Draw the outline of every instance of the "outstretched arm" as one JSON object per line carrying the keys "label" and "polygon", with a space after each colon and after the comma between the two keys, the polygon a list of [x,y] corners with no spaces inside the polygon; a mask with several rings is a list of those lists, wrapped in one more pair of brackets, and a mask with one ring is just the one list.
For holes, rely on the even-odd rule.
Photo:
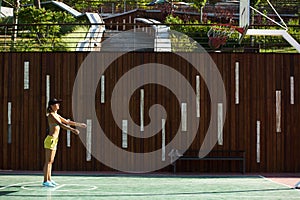
{"label": "outstretched arm", "polygon": [[59,115],[61,121],[66,124],[68,125],[75,126],[83,128],[86,128],[88,126],[86,124],[72,121],[68,119],[68,120],[64,118]]}
{"label": "outstretched arm", "polygon": [[66,130],[70,130],[72,132],[77,135],[79,135],[79,130],[73,128],[68,125],[66,125],[62,120],[61,122],[52,114],[48,115],[52,117],[51,118],[55,121],[55,123],[59,124],[60,127]]}

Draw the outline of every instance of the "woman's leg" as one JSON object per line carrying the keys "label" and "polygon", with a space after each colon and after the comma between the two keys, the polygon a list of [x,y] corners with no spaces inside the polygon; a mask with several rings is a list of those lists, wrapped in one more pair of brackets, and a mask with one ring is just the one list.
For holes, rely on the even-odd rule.
{"label": "woman's leg", "polygon": [[56,150],[51,150],[50,155],[50,164],[51,162],[48,176],[48,180],[51,180],[52,168],[52,164],[53,164],[56,153]]}
{"label": "woman's leg", "polygon": [[56,150],[45,149],[45,156],[44,173],[44,182],[52,180],[51,179],[52,164],[53,164],[56,152]]}

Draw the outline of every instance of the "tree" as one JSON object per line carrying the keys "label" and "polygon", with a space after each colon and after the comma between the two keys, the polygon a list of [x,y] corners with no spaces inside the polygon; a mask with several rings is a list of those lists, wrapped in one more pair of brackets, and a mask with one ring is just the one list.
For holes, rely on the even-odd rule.
{"label": "tree", "polygon": [[[186,21],[188,22],[184,23],[184,21],[177,16],[175,17],[171,15],[168,15],[164,23],[168,24],[172,24],[170,26],[171,30],[174,30],[183,33],[192,38],[199,43],[207,42],[207,33],[210,28],[210,26],[208,25],[199,26],[199,22],[197,20],[195,21]],[[201,40],[205,37],[204,41]],[[187,25],[182,25],[185,24],[186,24]]]}
{"label": "tree", "polygon": [[54,51],[58,49],[62,49],[62,45],[60,43],[62,35],[72,30],[65,25],[63,29],[58,23],[73,23],[75,20],[75,18],[69,14],[62,12],[49,11],[44,8],[39,9],[33,6],[20,9],[19,14],[20,23],[25,24],[21,26],[20,25],[19,30],[23,32],[21,41],[18,41],[19,45],[17,50],[24,51]]}
{"label": "tree", "polygon": [[250,5],[253,7],[257,7],[260,3],[261,0],[250,0]]}

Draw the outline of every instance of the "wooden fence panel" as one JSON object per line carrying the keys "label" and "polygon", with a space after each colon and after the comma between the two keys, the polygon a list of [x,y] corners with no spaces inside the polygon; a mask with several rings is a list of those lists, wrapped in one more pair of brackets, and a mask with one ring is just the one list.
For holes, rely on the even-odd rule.
{"label": "wooden fence panel", "polygon": [[[227,113],[223,130],[223,144],[216,144],[213,150],[246,150],[246,172],[300,172],[300,161],[296,159],[300,143],[299,107],[300,103],[300,56],[296,54],[262,54],[240,53],[210,53],[211,57],[215,62],[222,76],[227,96]],[[77,72],[88,53],[0,53],[0,60],[0,106],[0,142],[2,149],[0,164],[0,169],[27,170],[42,170],[44,159],[43,141],[46,135],[46,76],[50,76],[50,96],[64,99],[60,111],[61,115],[71,119],[78,118],[72,114],[72,93]],[[200,74],[185,60],[171,53],[134,52],[125,54],[114,61],[105,72],[105,102],[101,104],[100,81],[95,96],[97,116],[100,124],[109,139],[117,146],[122,148],[122,130],[117,125],[113,117],[110,103],[115,85],[125,73],[137,66],[148,63],[158,63],[172,67],[185,77],[196,91],[196,75]],[[166,109],[168,116],[166,122],[166,145],[171,142],[180,128],[181,114],[181,102],[177,101],[176,96],[166,87],[153,84],[147,84],[136,90],[130,98],[130,102],[128,107],[131,117],[136,124],[140,125],[140,112],[141,88],[144,92],[144,126],[150,124],[149,111],[150,107],[155,104],[161,104]],[[66,130],[61,130],[58,151],[53,168],[55,170],[84,170],[109,171],[114,170],[92,157],[91,161],[86,161],[86,149],[83,140],[71,133],[70,147],[67,146],[67,134]],[[200,76],[200,110],[199,127],[197,134],[188,151],[199,150],[203,141],[210,122],[211,110],[211,99],[204,80]],[[177,163],[178,171],[213,172],[238,171],[241,165],[237,162],[223,161],[185,161]],[[162,145],[162,131],[149,138],[139,138],[128,135],[128,152],[149,152],[160,149]],[[8,143],[8,101],[12,104],[11,121],[11,144]],[[29,62],[29,88],[24,90],[24,68],[25,62]],[[257,146],[257,122],[260,122],[260,136],[259,153]],[[196,60],[201,63],[203,58],[194,54],[190,54],[190,59]],[[238,103],[236,103],[236,77],[238,73]],[[95,60],[95,69],[104,62]],[[117,157],[121,156],[107,152],[107,157]],[[276,90],[277,100],[281,109],[276,111]],[[100,151],[107,151],[107,147],[96,147]],[[166,167],[160,171],[171,171],[171,167]],[[236,61],[240,66],[236,75]],[[294,81],[293,92],[291,85],[291,76]],[[184,91],[180,92],[187,96],[192,95]],[[179,88],[182,83],[178,82],[174,85]],[[294,96],[294,104],[291,104],[291,96]],[[85,135],[86,131],[82,129],[81,134]],[[152,78],[161,78],[158,70],[157,77]],[[131,79],[127,84],[134,84]],[[78,88],[82,91],[89,88]],[[123,84],[123,90],[128,87]],[[182,145],[188,141],[181,141]],[[166,159],[169,152],[165,152]],[[146,161],[143,165],[150,165]],[[210,77],[210,83],[214,84]],[[82,108],[81,112],[87,112]]]}

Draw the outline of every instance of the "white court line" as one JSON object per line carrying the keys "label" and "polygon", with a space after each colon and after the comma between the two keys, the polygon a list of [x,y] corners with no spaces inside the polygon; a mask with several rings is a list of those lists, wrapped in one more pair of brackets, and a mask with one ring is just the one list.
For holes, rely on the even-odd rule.
{"label": "white court line", "polygon": [[16,186],[26,184],[37,183],[37,181],[32,181],[30,182],[23,182],[11,184],[0,188],[0,190],[5,189],[7,188]]}
{"label": "white court line", "polygon": [[95,190],[99,187],[95,186],[82,185],[78,184],[65,184],[65,186],[69,186],[74,185],[72,186],[76,185],[79,186],[83,187],[81,186],[87,186],[91,188],[81,189],[67,189],[61,190],[62,189],[58,190],[55,191],[64,192],[81,191],[88,191]]}
{"label": "white court line", "polygon": [[[32,191],[41,191],[41,189],[49,189],[49,191],[64,192],[81,191],[88,191],[95,190],[99,187],[95,186],[93,186],[82,184],[64,184],[54,187],[44,187],[41,185],[33,184],[35,185],[27,185],[29,184],[21,186],[22,189]],[[74,188],[76,189],[71,188],[67,189],[60,189],[69,186],[80,186],[82,189]],[[36,188],[32,188],[32,186],[36,186]],[[86,187],[84,188],[81,187]]]}
{"label": "white court line", "polygon": [[54,191],[65,186],[65,184],[61,184],[61,185],[54,187],[52,191]]}
{"label": "white court line", "polygon": [[[29,184],[33,184],[37,183],[37,184],[41,183],[40,185],[42,188],[42,181],[31,181],[29,182],[22,182],[10,184],[2,187],[0,187],[0,190],[6,189],[7,188],[16,186]],[[71,179],[72,178],[63,180],[65,181],[74,180],[74,179],[79,180],[77,179],[81,180],[79,179],[84,179],[84,177],[74,177]],[[91,178],[92,177],[87,177],[87,179]],[[58,175],[57,177],[59,177]]]}
{"label": "white court line", "polygon": [[25,190],[36,191],[38,190],[34,189],[29,188],[31,189],[27,188],[28,187],[30,187],[35,186],[39,188],[48,188],[41,185],[43,184],[33,184],[29,185],[31,184],[27,184],[25,185],[21,185],[20,187]]}

